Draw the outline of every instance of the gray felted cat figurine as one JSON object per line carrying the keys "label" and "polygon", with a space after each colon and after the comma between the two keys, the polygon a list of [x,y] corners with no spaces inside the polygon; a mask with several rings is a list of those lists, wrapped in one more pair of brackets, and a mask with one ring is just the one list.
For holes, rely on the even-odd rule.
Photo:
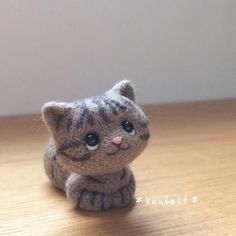
{"label": "gray felted cat figurine", "polygon": [[117,84],[103,95],[79,100],[70,103],[60,102],[49,102],[44,105],[42,109],[42,113],[43,119],[51,135],[45,154],[44,163],[46,173],[54,186],[64,191],[76,208],[88,211],[102,211],[111,208],[121,208],[127,206],[131,201],[133,197],[135,189],[135,181],[131,170],[128,164],[134,160],[146,147],[149,135],[148,119],[142,111],[135,103],[135,97],[134,90],[129,80],[123,80]]}

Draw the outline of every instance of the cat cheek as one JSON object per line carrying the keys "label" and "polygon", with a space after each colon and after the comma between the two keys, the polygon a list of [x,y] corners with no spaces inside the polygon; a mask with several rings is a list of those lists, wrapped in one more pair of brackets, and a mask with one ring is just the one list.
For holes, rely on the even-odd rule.
{"label": "cat cheek", "polygon": [[140,141],[141,140],[144,141],[148,141],[149,137],[150,139],[150,134],[149,133],[145,133],[139,136]]}

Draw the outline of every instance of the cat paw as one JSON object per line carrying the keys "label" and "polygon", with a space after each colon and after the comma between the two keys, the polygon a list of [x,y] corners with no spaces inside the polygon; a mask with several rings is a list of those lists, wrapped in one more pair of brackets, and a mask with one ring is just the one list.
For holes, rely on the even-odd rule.
{"label": "cat paw", "polygon": [[135,187],[134,183],[130,182],[129,184],[120,188],[116,191],[109,193],[103,193],[99,192],[91,191],[87,189],[81,189],[83,190],[77,192],[78,196],[76,201],[74,201],[75,207],[78,209],[88,211],[92,211],[97,212],[107,210],[111,208],[122,208],[128,206],[132,200],[134,195]]}
{"label": "cat paw", "polygon": [[122,208],[128,206],[131,202],[133,198],[135,190],[135,184],[131,181],[130,180],[129,184],[120,188],[116,191],[111,194],[112,203],[112,207],[115,208]]}
{"label": "cat paw", "polygon": [[125,207],[131,203],[135,190],[135,181],[133,175],[131,175],[128,183],[111,192],[107,192],[99,191],[99,189],[95,190],[89,189],[90,185],[87,183],[88,179],[80,176],[76,174],[72,174],[68,179],[66,185],[65,191],[68,199],[72,201],[73,205],[78,209],[89,211],[101,211],[106,210],[112,208],[120,208]]}

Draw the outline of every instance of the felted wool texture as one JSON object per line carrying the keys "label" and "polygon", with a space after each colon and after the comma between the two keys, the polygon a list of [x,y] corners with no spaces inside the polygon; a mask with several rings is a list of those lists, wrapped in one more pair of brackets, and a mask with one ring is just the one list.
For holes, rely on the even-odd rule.
{"label": "felted wool texture", "polygon": [[[44,105],[42,109],[42,117],[51,135],[45,154],[44,163],[46,173],[54,186],[66,192],[66,196],[71,200],[75,207],[83,210],[92,211],[100,211],[112,208],[118,208],[127,206],[132,199],[135,189],[135,182],[133,174],[128,164],[134,160],[146,147],[149,137],[149,130],[148,119],[141,109],[135,102],[135,93],[131,82],[127,80],[123,80],[115,85],[112,89],[101,95],[74,101],[69,103],[63,102],[49,102]],[[85,140],[86,134],[96,133],[99,137],[98,147],[94,150],[90,150],[86,144]],[[122,124],[125,120],[131,122],[134,128],[134,132],[130,133],[124,130]],[[111,141],[115,137],[122,137],[122,144],[116,145]]]}

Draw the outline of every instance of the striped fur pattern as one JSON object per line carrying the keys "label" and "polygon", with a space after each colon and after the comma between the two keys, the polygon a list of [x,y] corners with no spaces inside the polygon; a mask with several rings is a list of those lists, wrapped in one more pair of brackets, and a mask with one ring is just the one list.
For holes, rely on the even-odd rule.
{"label": "striped fur pattern", "polygon": [[[129,81],[125,80],[115,85],[112,89],[102,95],[78,100],[70,103],[60,102],[50,102],[45,104],[42,109],[42,113],[43,119],[51,135],[45,155],[44,164],[46,172],[52,183],[58,188],[62,189],[77,208],[89,211],[100,211],[112,208],[117,208],[127,206],[132,199],[135,189],[135,181],[131,170],[128,166],[146,147],[149,136],[149,127],[147,118],[135,101],[134,89]],[[96,134],[98,143],[92,147],[88,145],[86,137],[90,134]],[[118,137],[123,141],[118,145],[112,142],[114,137]],[[123,123],[127,123],[131,124],[132,130],[125,130]]]}

